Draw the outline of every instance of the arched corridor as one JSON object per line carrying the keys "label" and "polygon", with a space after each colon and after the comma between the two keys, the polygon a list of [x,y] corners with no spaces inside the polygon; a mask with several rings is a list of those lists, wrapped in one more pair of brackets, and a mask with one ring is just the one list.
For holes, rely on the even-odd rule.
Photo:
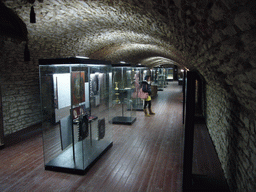
{"label": "arched corridor", "polygon": [[[178,69],[186,69],[197,72],[204,81],[203,98],[201,102],[206,122],[206,126],[218,155],[226,179],[232,191],[256,191],[255,179],[256,171],[256,101],[256,80],[255,76],[256,68],[256,40],[255,36],[256,16],[256,3],[252,0],[110,0],[21,0],[14,1],[0,0],[0,129],[0,148],[3,144],[6,137],[41,123],[39,79],[39,59],[60,58],[78,56],[86,56],[92,59],[107,60],[114,64],[124,61],[135,65],[140,63],[150,68],[161,66],[178,66]],[[30,13],[34,9],[36,22],[31,22]]]}

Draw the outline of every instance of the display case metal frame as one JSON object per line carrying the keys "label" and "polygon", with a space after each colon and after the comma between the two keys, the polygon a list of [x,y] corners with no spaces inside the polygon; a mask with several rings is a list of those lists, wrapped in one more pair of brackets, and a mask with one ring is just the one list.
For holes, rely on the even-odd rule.
{"label": "display case metal frame", "polygon": [[[61,58],[59,59],[40,59],[39,62],[40,85],[42,113],[42,123],[43,137],[44,157],[45,169],[50,170],[78,174],[85,174],[90,167],[113,145],[112,138],[112,129],[109,122],[109,91],[112,85],[110,80],[112,77],[111,67],[110,63],[105,61],[76,58]],[[92,76],[97,74],[102,76],[105,84],[101,87],[104,91],[96,89],[96,93],[92,93],[93,87]],[[96,100],[94,99],[97,94],[99,98],[96,105]],[[62,103],[57,99],[63,99],[66,98]],[[57,112],[57,109],[61,109],[61,112]],[[61,98],[55,97],[61,95]],[[59,92],[56,94],[56,89]]]}

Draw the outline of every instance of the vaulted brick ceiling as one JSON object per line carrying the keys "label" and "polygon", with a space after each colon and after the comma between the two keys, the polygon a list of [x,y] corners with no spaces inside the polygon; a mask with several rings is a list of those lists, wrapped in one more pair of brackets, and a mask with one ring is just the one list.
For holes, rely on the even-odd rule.
{"label": "vaulted brick ceiling", "polygon": [[240,103],[250,110],[255,111],[256,104],[249,94],[255,94],[256,84],[253,74],[255,74],[256,61],[255,40],[256,6],[255,1],[246,0],[242,1],[238,0],[117,0],[86,0],[82,1],[74,0],[67,1],[61,0],[44,0],[42,4],[35,0],[34,6],[36,14],[37,23],[33,24],[29,23],[29,15],[31,4],[21,0],[15,2],[4,0],[5,5],[15,11],[27,25],[29,43],[32,44],[39,39],[44,39],[46,43],[51,43],[52,39],[60,39],[61,44],[51,45],[56,54],[65,55],[60,52],[64,49],[68,50],[73,54],[80,54],[95,59],[102,59],[109,60],[115,63],[121,61],[136,63],[142,63],[151,67],[164,64],[174,64],[191,69],[197,69],[209,84],[214,84],[234,93]]}
{"label": "vaulted brick ceiling", "polygon": [[[161,65],[161,59],[156,63],[145,63],[149,57],[158,57],[163,59],[164,65],[168,60],[172,65],[175,61],[181,64],[184,63],[180,53],[172,46],[171,39],[171,29],[168,22],[168,18],[156,12],[159,6],[162,8],[162,1],[152,3],[149,1],[89,1],[61,1],[46,0],[42,3],[35,1],[34,5],[37,19],[37,24],[29,24],[29,12],[31,4],[23,1],[19,1],[14,8],[12,3],[4,0],[5,4],[15,11],[28,25],[30,35],[39,36],[71,36],[75,33],[78,39],[73,39],[81,42],[80,43],[86,42],[88,47],[86,53],[90,58],[97,59],[105,59],[110,60],[114,63],[118,62],[122,60],[133,63],[142,63],[151,65]],[[38,25],[35,29],[33,25]],[[47,26],[47,31],[43,28]],[[46,24],[44,27],[42,24]]]}

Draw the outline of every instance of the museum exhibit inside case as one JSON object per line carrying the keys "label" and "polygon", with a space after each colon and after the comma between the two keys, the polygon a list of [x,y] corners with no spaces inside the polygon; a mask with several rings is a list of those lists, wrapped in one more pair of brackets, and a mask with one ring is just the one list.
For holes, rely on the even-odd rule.
{"label": "museum exhibit inside case", "polygon": [[151,79],[152,83],[153,84],[157,85],[156,80],[157,77],[156,70],[155,68],[151,68],[150,71],[151,75]]}
{"label": "museum exhibit inside case", "polygon": [[152,71],[152,77],[154,84],[156,84],[158,88],[158,91],[163,91],[164,88],[166,84],[166,69],[162,67],[154,67]]}
{"label": "museum exhibit inside case", "polygon": [[146,75],[150,75],[150,71],[149,68],[141,65],[137,65],[133,70],[134,70],[134,74],[133,83],[134,84],[133,89],[132,98],[134,99],[133,106],[132,105],[133,110],[139,111],[143,111],[143,105],[144,100],[138,97],[139,89],[141,88],[141,84],[143,80],[145,80]]}
{"label": "museum exhibit inside case", "polygon": [[93,60],[74,57],[73,58],[53,59],[39,59],[40,90],[42,115],[42,121],[43,143],[45,170],[59,171],[78,174],[85,174],[92,164],[108,149],[113,145],[112,138],[112,127],[109,120],[111,95],[110,92],[112,89],[112,77],[111,64],[105,61]]}
{"label": "museum exhibit inside case", "polygon": [[134,81],[135,73],[135,68],[128,64],[123,65],[117,64],[113,64],[112,67],[113,80],[111,81],[113,82],[112,95],[111,111],[113,111],[111,121],[114,124],[125,124],[129,125],[133,124],[136,120],[136,111],[133,107],[137,99],[135,95],[136,90],[135,86],[137,86]]}
{"label": "museum exhibit inside case", "polygon": [[167,79],[166,77],[167,81],[173,81],[173,68],[166,68],[166,73]]}

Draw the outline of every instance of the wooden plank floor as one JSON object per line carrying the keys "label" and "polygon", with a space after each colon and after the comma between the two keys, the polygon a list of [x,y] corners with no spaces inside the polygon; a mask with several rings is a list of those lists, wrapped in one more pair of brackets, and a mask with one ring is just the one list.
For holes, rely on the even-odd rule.
{"label": "wooden plank floor", "polygon": [[[158,96],[152,101],[153,109],[156,113],[156,116],[145,117],[143,112],[137,112],[137,120],[132,126],[126,125],[113,125],[113,147],[105,153],[86,174],[82,176],[44,170],[44,165],[42,141],[42,134],[0,150],[0,191],[81,191],[92,192],[103,191],[108,192],[139,191],[143,192],[150,191],[169,191],[177,192],[182,191],[182,175],[184,131],[182,121],[182,87],[176,82],[169,82],[169,85],[162,92],[158,92]],[[209,172],[213,169],[221,169],[211,166],[210,158],[206,160],[209,164],[204,164],[201,167],[199,162],[195,159],[195,173],[205,173],[205,169]],[[222,172],[215,171],[216,174],[222,174]],[[204,140],[210,139],[205,136]],[[205,150],[209,152],[207,148],[202,148]],[[209,143],[210,148],[212,143]]]}

